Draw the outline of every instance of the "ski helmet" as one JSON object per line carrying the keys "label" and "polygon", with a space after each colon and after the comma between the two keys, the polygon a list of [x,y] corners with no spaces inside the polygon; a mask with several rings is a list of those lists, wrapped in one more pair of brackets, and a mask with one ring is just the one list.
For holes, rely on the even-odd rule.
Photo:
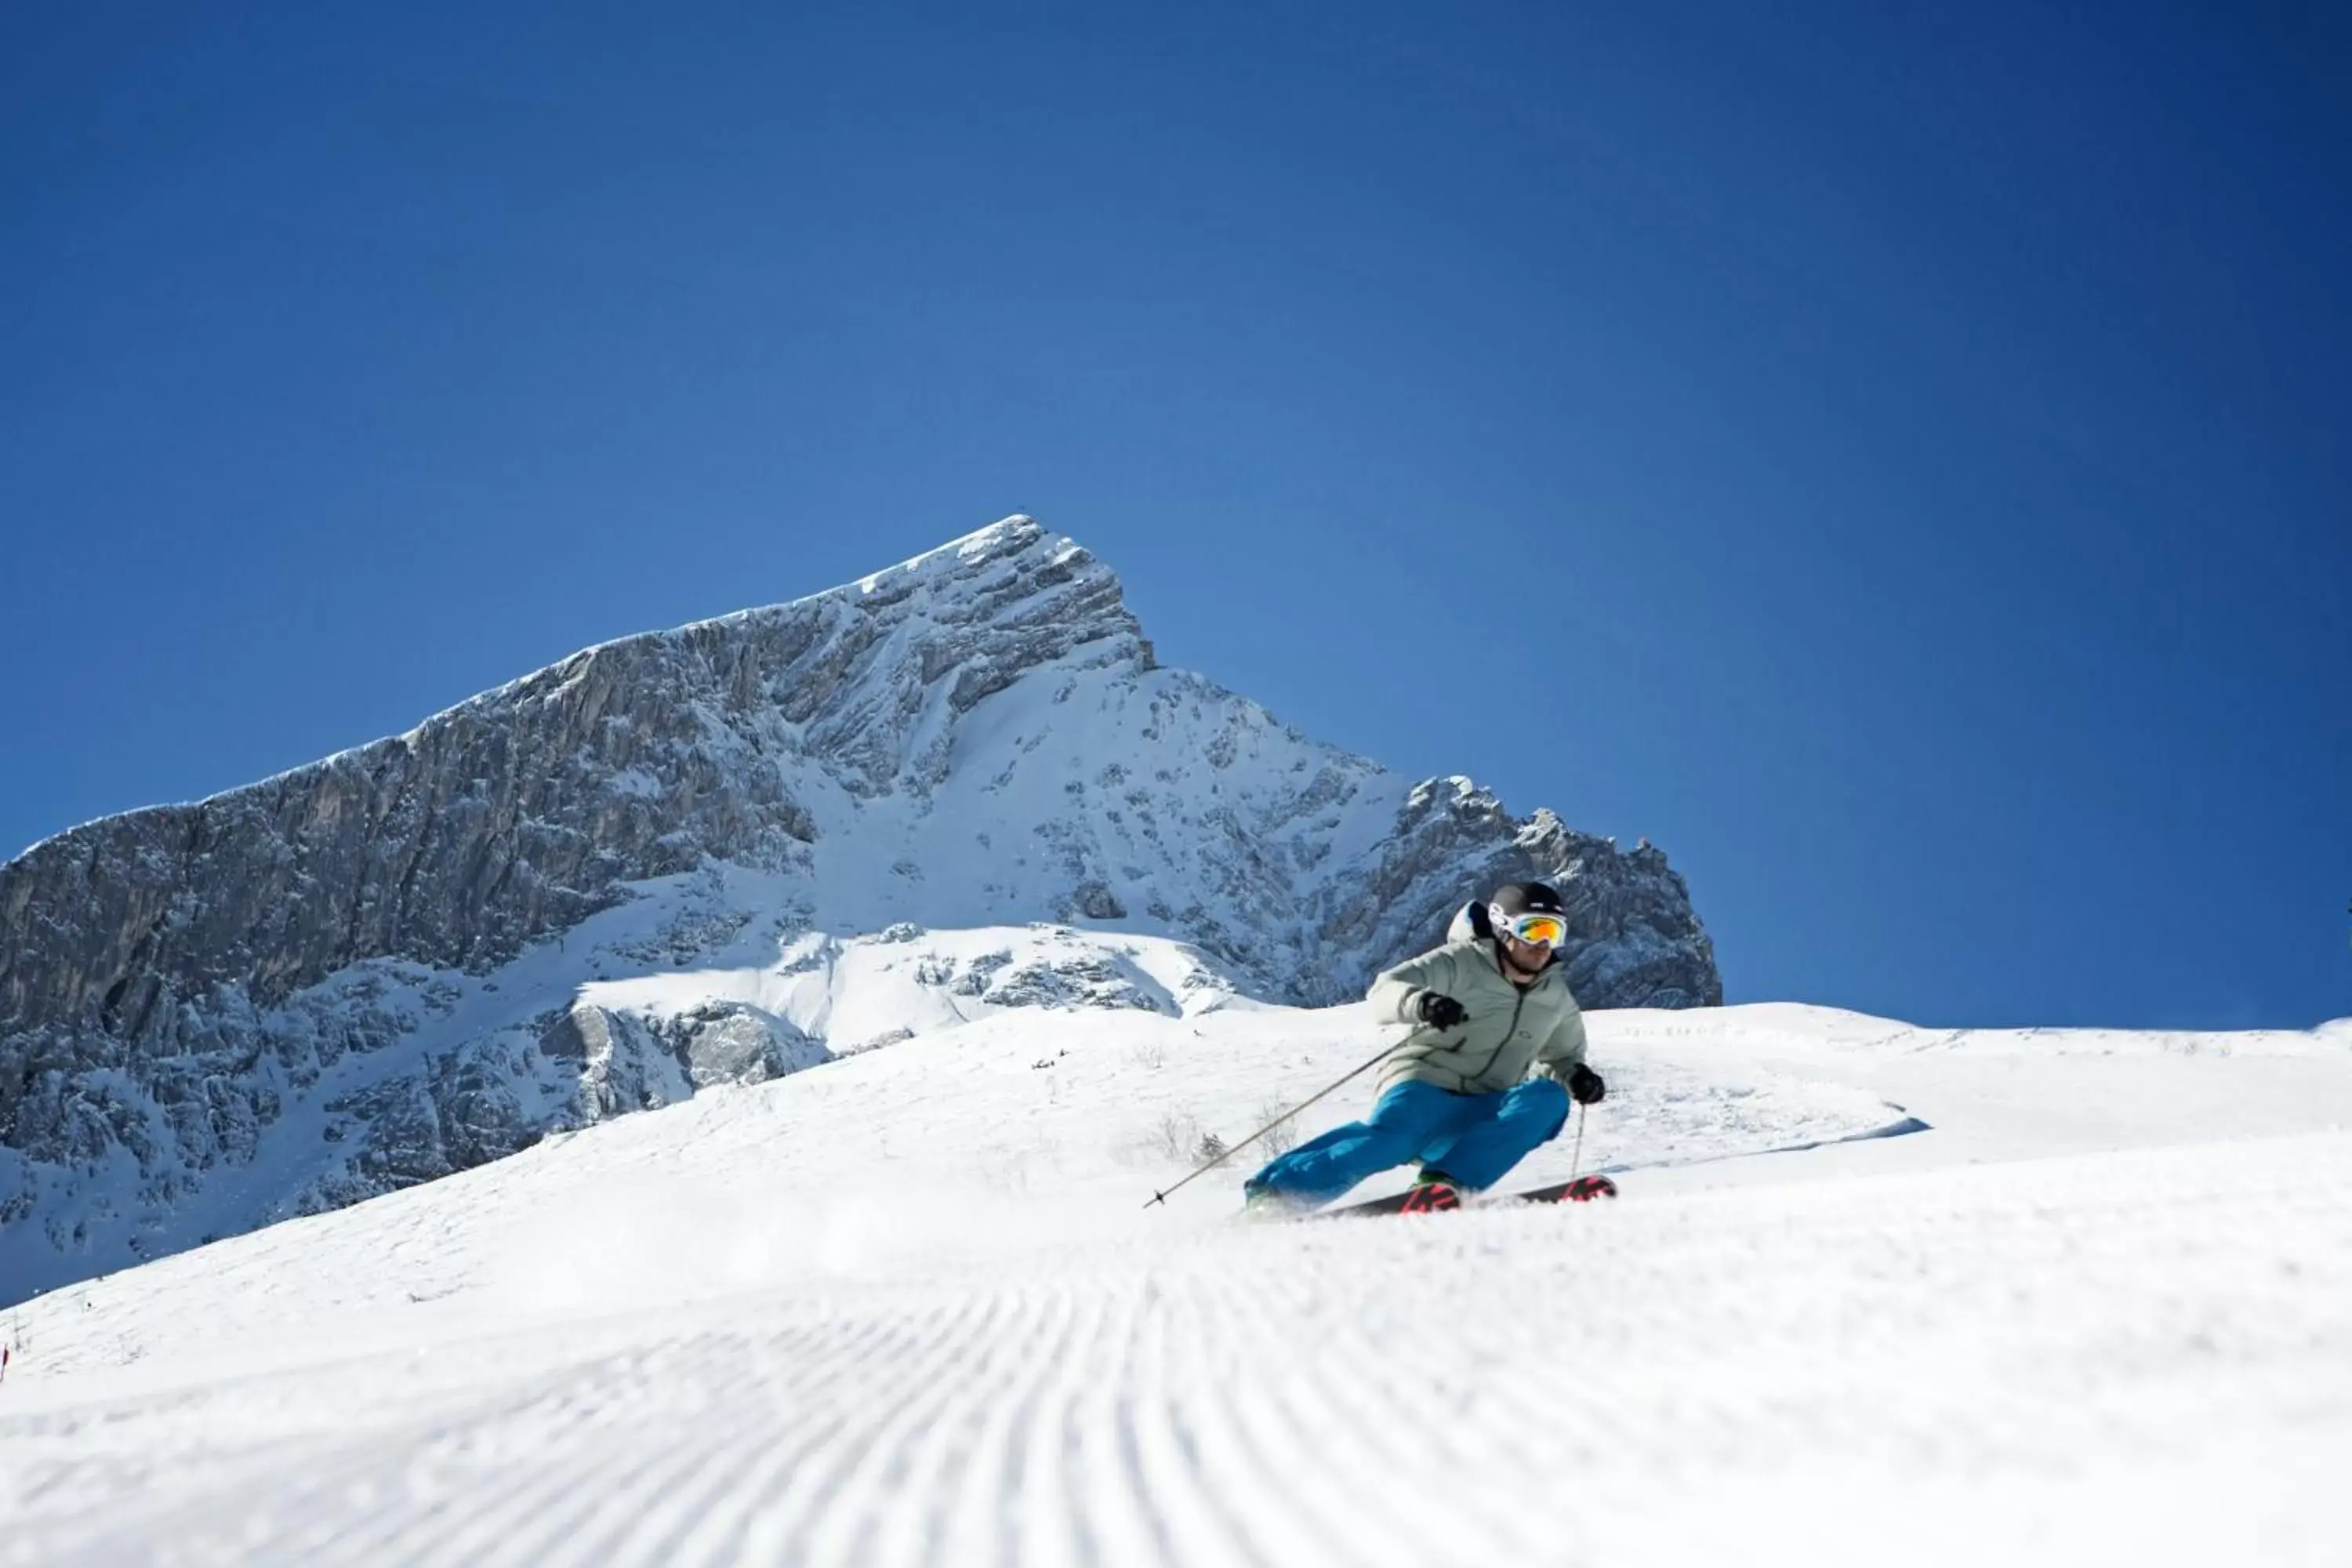
{"label": "ski helmet", "polygon": [[1559,893],[1550,885],[1541,882],[1507,883],[1496,889],[1490,901],[1490,913],[1498,924],[1510,918],[1528,913],[1545,913],[1562,915],[1566,912]]}
{"label": "ski helmet", "polygon": [[1543,882],[1508,883],[1496,889],[1486,909],[1486,926],[1495,942],[1498,956],[1504,952],[1503,940],[1506,935],[1538,945],[1555,953],[1568,936],[1568,925],[1561,900],[1555,889]]}

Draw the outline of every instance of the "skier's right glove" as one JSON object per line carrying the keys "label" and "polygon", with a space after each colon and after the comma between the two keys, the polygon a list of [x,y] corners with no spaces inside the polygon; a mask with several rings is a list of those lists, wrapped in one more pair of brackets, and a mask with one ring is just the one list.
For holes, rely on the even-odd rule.
{"label": "skier's right glove", "polygon": [[1458,1001],[1447,994],[1432,991],[1423,991],[1420,995],[1417,1005],[1420,1017],[1425,1023],[1442,1031],[1456,1027],[1467,1018],[1466,1009]]}
{"label": "skier's right glove", "polygon": [[1605,1083],[1600,1075],[1583,1064],[1579,1062],[1570,1071],[1565,1087],[1574,1100],[1580,1105],[1589,1105],[1600,1102],[1605,1096]]}

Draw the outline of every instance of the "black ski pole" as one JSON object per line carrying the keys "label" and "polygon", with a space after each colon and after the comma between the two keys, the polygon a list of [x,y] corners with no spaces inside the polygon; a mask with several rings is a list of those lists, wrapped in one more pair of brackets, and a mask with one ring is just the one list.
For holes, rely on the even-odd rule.
{"label": "black ski pole", "polygon": [[1234,1154],[1379,1063],[1398,1047],[1391,1045],[1385,1047],[1376,1055],[1310,1098],[1287,1110],[1255,1132],[1222,1152],[1164,1191],[1155,1192],[1154,1196],[1142,1206],[1164,1205],[1165,1198],[1194,1179],[1223,1163]]}

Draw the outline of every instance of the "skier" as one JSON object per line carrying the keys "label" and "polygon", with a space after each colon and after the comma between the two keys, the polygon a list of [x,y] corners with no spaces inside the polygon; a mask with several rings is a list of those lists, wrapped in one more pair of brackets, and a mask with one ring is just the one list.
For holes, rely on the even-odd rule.
{"label": "skier", "polygon": [[[1587,1042],[1582,1018],[1555,959],[1567,930],[1560,898],[1548,884],[1531,882],[1501,886],[1485,907],[1466,906],[1451,924],[1446,943],[1378,975],[1367,994],[1380,1018],[1415,1026],[1381,1068],[1379,1097],[1369,1120],[1335,1129],[1269,1162],[1244,1184],[1247,1212],[1280,1215],[1330,1202],[1368,1175],[1417,1159],[1423,1165],[1402,1213],[1457,1208],[1465,1194],[1490,1187],[1533,1149],[1560,1133],[1572,1099],[1587,1105],[1601,1100],[1606,1085],[1583,1060]],[[1532,1065],[1546,1076],[1527,1078]]]}

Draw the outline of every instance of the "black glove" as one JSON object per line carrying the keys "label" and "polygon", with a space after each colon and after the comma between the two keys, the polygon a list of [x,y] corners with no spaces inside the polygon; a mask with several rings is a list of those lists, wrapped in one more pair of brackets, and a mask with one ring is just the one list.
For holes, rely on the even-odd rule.
{"label": "black glove", "polygon": [[1578,1063],[1570,1072],[1566,1083],[1569,1093],[1578,1104],[1587,1105],[1599,1102],[1605,1097],[1605,1084],[1601,1076],[1582,1063]]}
{"label": "black glove", "polygon": [[1466,1009],[1458,1001],[1447,994],[1425,990],[1421,994],[1417,1005],[1419,1015],[1423,1021],[1442,1031],[1456,1027],[1467,1018]]}

